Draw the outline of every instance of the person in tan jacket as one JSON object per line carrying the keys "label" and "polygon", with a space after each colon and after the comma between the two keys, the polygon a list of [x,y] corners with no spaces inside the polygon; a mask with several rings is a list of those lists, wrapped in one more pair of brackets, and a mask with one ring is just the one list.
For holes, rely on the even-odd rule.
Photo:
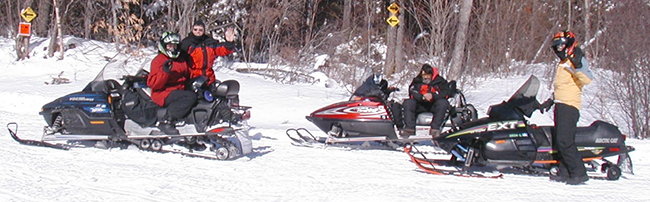
{"label": "person in tan jacket", "polygon": [[552,43],[552,49],[560,60],[557,69],[556,76],[554,82],[554,96],[555,102],[554,119],[555,125],[553,133],[553,147],[558,152],[559,166],[559,175],[551,176],[551,180],[562,182],[573,185],[581,184],[589,180],[587,175],[585,166],[575,144],[576,129],[580,114],[582,90],[584,86],[592,82],[593,77],[589,68],[588,62],[584,57],[582,50],[578,47],[578,42],[574,33],[567,31],[563,31],[554,35]]}

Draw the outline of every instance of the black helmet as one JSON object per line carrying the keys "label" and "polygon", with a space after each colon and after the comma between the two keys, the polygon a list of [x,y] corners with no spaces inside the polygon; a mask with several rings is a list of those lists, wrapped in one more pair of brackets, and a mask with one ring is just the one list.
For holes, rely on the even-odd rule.
{"label": "black helmet", "polygon": [[[556,33],[553,37],[553,39],[551,45],[552,50],[556,53],[561,60],[565,59],[568,56],[572,56],[578,44],[578,42],[574,33],[570,31],[563,31]],[[560,46],[560,45],[565,45],[561,47]]]}
{"label": "black helmet", "polygon": [[158,48],[159,52],[169,57],[170,58],[176,58],[180,55],[180,51],[179,47],[177,47],[173,50],[166,49],[166,45],[171,43],[172,44],[177,44],[177,46],[180,42],[180,37],[177,33],[173,32],[164,32],[158,42]]}

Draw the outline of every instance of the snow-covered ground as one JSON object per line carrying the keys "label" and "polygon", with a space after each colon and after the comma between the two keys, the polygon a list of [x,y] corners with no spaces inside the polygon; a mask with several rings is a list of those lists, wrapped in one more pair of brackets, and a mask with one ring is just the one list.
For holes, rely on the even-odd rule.
{"label": "snow-covered ground", "polygon": [[[225,68],[216,73],[219,80],[236,79],[243,85],[240,94],[242,104],[252,106],[251,130],[250,134],[253,138],[253,153],[233,161],[218,161],[141,151],[135,148],[106,150],[93,148],[62,150],[21,145],[13,141],[6,130],[0,130],[0,201],[221,201],[232,199],[243,201],[521,201],[650,201],[646,190],[650,183],[650,142],[628,139],[627,144],[635,146],[637,151],[631,153],[635,175],[625,174],[617,181],[591,179],[586,185],[572,186],[549,181],[547,177],[507,174],[501,179],[483,179],[433,175],[420,172],[403,152],[383,150],[351,150],[332,148],[309,148],[293,146],[285,134],[287,128],[304,127],[319,135],[325,135],[303,117],[312,111],[325,105],[347,99],[350,95],[340,88],[326,88],[321,84],[283,85],[257,75],[243,74]],[[25,138],[39,139],[45,122],[38,113],[42,105],[60,96],[80,90],[93,78],[106,62],[104,56],[111,57],[115,54],[108,45],[95,42],[77,42],[77,49],[67,50],[65,60],[44,59],[42,45],[48,42],[35,38],[31,59],[16,62],[12,40],[0,38],[0,49],[4,54],[0,55],[0,123],[18,122],[18,134]],[[488,106],[506,99],[526,80],[526,75],[504,79],[493,79],[482,81],[465,92],[469,102],[477,106],[480,113],[484,114]],[[72,83],[59,85],[45,85],[61,72]],[[532,121],[541,125],[552,123],[550,114],[536,114]],[[132,58],[130,62],[135,68],[148,65],[145,60]],[[594,118],[583,111],[581,125],[588,125]]]}

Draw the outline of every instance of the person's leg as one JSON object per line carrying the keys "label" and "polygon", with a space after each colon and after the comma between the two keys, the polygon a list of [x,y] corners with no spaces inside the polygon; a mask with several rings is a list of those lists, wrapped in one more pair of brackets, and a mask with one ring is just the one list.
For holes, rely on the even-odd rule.
{"label": "person's leg", "polygon": [[402,115],[402,106],[400,103],[394,102],[390,101],[392,102],[387,103],[391,106],[390,108],[392,115],[392,119],[397,128],[400,129],[404,128],[404,125]]}
{"label": "person's leg", "polygon": [[447,99],[437,99],[439,100],[435,100],[435,101],[430,110],[431,110],[434,116],[433,121],[432,119],[431,125],[432,129],[440,129],[444,123],[445,119],[445,117],[449,111],[450,105]]}
{"label": "person's leg", "polygon": [[416,119],[416,115],[417,101],[413,99],[408,99],[404,101],[403,106],[404,124],[405,122],[404,128],[407,129],[411,129],[415,130]]}
{"label": "person's leg", "polygon": [[165,100],[165,108],[167,109],[167,113],[165,115],[158,123],[158,127],[163,133],[168,134],[179,134],[179,131],[175,127],[174,121],[184,118],[190,110],[196,101],[196,94],[190,91],[185,91],[177,90],[171,92],[169,96]]}
{"label": "person's leg", "polygon": [[179,120],[185,117],[194,105],[197,99],[197,95],[191,91],[177,90],[171,92],[169,96],[165,100],[165,106],[167,109],[167,113],[171,120]]}
{"label": "person's leg", "polygon": [[585,166],[581,156],[578,151],[575,142],[576,129],[579,118],[579,111],[577,108],[561,103],[557,103],[555,109],[555,124],[554,143],[553,147],[558,151],[560,158],[559,160],[562,165],[566,167],[570,178],[567,183],[575,184],[584,182],[588,179]]}

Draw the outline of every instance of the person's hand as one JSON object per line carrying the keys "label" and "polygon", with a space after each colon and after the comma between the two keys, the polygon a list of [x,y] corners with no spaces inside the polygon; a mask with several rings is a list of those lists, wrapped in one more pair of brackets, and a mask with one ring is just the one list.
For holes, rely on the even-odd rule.
{"label": "person's hand", "polygon": [[235,35],[234,28],[232,27],[228,27],[225,32],[225,37],[226,41],[231,42],[233,42],[235,39]]}
{"label": "person's hand", "polygon": [[552,106],[554,105],[554,101],[553,98],[548,98],[550,99],[547,99],[544,103],[540,104],[540,111],[542,114],[547,111],[549,111]]}
{"label": "person's hand", "polygon": [[172,59],[167,60],[165,63],[164,63],[162,68],[164,72],[169,73],[170,73],[173,66],[173,62]]}
{"label": "person's hand", "polygon": [[430,101],[432,100],[433,96],[431,93],[427,93],[423,95],[425,100]]}

